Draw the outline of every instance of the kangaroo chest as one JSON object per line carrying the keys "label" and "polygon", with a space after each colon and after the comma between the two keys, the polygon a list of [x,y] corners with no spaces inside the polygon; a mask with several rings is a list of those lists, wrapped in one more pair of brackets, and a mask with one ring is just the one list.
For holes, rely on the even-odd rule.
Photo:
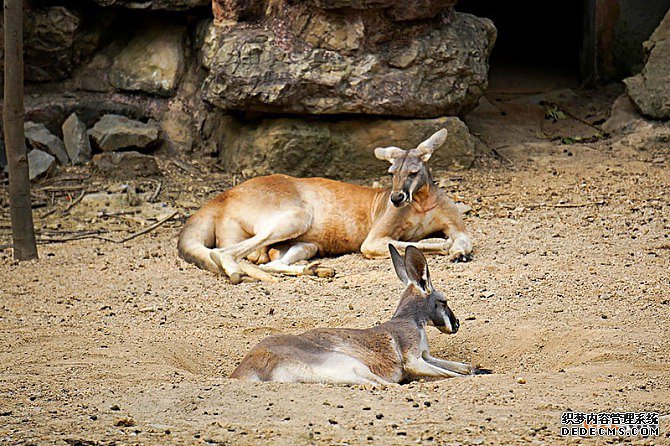
{"label": "kangaroo chest", "polygon": [[395,232],[398,240],[405,241],[418,241],[430,235],[443,229],[440,221],[438,217],[438,213],[433,210],[426,213],[420,214],[412,211],[407,213],[404,219],[398,223],[398,226]]}

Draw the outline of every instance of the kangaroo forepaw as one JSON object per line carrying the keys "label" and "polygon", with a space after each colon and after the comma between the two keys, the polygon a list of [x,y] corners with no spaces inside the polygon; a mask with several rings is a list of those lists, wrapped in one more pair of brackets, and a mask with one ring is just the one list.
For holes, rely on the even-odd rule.
{"label": "kangaroo forepaw", "polygon": [[469,254],[461,253],[463,252],[458,252],[456,253],[451,253],[450,256],[451,260],[455,263],[466,262],[468,262],[472,260],[472,255],[468,253]]}
{"label": "kangaroo forepaw", "polygon": [[457,262],[467,262],[471,260],[472,244],[471,239],[465,234],[461,234],[454,237],[454,242],[449,251],[449,254],[452,261]]}

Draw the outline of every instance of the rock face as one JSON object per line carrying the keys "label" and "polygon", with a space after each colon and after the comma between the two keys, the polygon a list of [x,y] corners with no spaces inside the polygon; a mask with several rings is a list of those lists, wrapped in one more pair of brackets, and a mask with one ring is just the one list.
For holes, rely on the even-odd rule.
{"label": "rock face", "polygon": [[449,132],[446,143],[436,151],[430,161],[431,166],[441,168],[469,167],[474,159],[476,142],[463,122],[456,118],[417,120],[354,120],[331,123],[315,120],[293,119],[267,119],[255,125],[244,125],[228,123],[229,131],[224,137],[222,145],[222,163],[229,170],[242,172],[245,176],[262,175],[272,173],[285,173],[298,176],[324,176],[338,178],[368,178],[371,172],[377,172],[381,176],[388,168],[383,161],[376,159],[373,152],[375,147],[397,146],[403,148],[413,148],[436,131],[444,127]]}
{"label": "rock face", "polygon": [[122,7],[131,9],[156,10],[182,11],[199,7],[207,7],[211,2],[211,0],[135,0],[93,0],[98,4],[105,7]]}
{"label": "rock face", "polygon": [[153,156],[145,155],[135,151],[112,153],[103,153],[94,155],[93,162],[102,173],[119,178],[127,178],[144,177],[161,175],[161,172]]}
{"label": "rock face", "polygon": [[340,9],[344,8],[361,9],[383,9],[388,17],[395,21],[403,21],[423,19],[433,17],[447,8],[453,7],[457,0],[411,0],[407,1],[387,0],[309,0],[308,2],[321,9]]}
{"label": "rock face", "polygon": [[[415,117],[432,117],[461,114],[474,107],[487,85],[488,57],[497,32],[490,20],[452,12],[453,1],[409,1],[398,7],[398,2],[376,1],[313,1],[286,7],[271,18],[281,24],[273,28],[262,24],[226,22],[220,25],[213,24],[207,29],[202,50],[202,60],[209,73],[203,87],[203,96],[209,102],[223,109],[296,114],[358,114]],[[219,2],[229,6],[233,4],[249,7],[248,2]],[[342,11],[329,8],[373,8]],[[393,21],[409,19],[414,20],[409,24]],[[228,11],[230,16],[243,14],[239,11]],[[286,29],[284,35],[275,29]]]}
{"label": "rock face", "polygon": [[648,41],[644,43],[649,55],[645,66],[640,74],[624,80],[628,94],[636,106],[642,114],[653,119],[665,120],[670,118],[670,10]]}
{"label": "rock face", "polygon": [[86,126],[74,112],[67,119],[62,126],[65,148],[70,159],[73,164],[83,164],[91,159],[91,148]]}
{"label": "rock face", "polygon": [[25,137],[31,147],[35,149],[40,149],[48,152],[55,156],[61,164],[66,164],[70,161],[64,145],[60,139],[49,131],[45,125],[27,121],[24,126]]}
{"label": "rock face", "polygon": [[151,122],[146,124],[139,121],[132,120],[124,116],[110,114],[102,117],[89,132],[94,141],[101,150],[107,152],[130,148],[145,148],[156,142],[158,139],[160,129],[157,123]]}
{"label": "rock face", "polygon": [[[25,76],[27,81],[45,82],[65,79],[69,76],[78,64],[92,54],[97,47],[102,35],[101,29],[106,28],[100,24],[107,19],[102,15],[89,19],[76,9],[58,6],[33,7],[26,4],[24,22]],[[0,46],[4,48],[4,38],[0,35]]]}
{"label": "rock face", "polygon": [[185,61],[184,52],[184,42],[186,38],[186,27],[172,26],[152,26],[146,29],[141,30],[117,56],[111,70],[109,78],[112,85],[118,89],[129,91],[141,91],[152,94],[167,96],[172,94],[176,88],[183,73]]}
{"label": "rock face", "polygon": [[31,150],[28,154],[29,175],[30,181],[48,172],[54,165],[56,161],[54,157],[47,153],[43,151],[35,149],[36,150]]}

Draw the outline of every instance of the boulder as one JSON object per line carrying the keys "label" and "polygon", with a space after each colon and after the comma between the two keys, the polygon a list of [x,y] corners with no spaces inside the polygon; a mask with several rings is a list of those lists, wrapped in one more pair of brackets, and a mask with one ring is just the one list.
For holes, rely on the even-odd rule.
{"label": "boulder", "polygon": [[116,89],[128,91],[139,91],[164,96],[173,94],[184,71],[185,60],[184,51],[184,45],[186,37],[186,28],[179,26],[153,25],[139,31],[116,57],[109,75],[109,81]]}
{"label": "boulder", "polygon": [[396,0],[309,0],[315,7],[325,9],[342,9],[346,8],[361,9],[385,9],[386,14],[392,19],[396,21],[405,21],[422,19],[434,17],[438,14],[446,9],[451,8],[455,5],[456,0],[407,0],[400,2]]}
{"label": "boulder", "polygon": [[249,20],[261,17],[265,12],[268,0],[212,0],[212,7],[214,16],[217,21],[229,21],[227,20],[238,21]]}
{"label": "boulder", "polygon": [[448,168],[469,167],[474,160],[476,140],[469,132],[465,124],[457,118],[443,117],[438,119],[415,120],[348,120],[336,122],[300,119],[266,119],[254,124],[229,123],[233,131],[225,133],[225,141],[221,145],[221,162],[226,169],[242,173],[246,176],[283,173],[299,176],[324,176],[336,178],[365,178],[381,176],[387,169],[385,162],[376,159],[373,152],[376,147],[396,146],[411,149],[442,127],[448,130],[447,142],[435,152],[430,162],[431,167],[444,169]]}
{"label": "boulder", "polygon": [[48,172],[56,163],[56,159],[50,154],[38,149],[34,149],[28,153],[29,177],[32,180]]}
{"label": "boulder", "polygon": [[669,10],[664,19],[645,45],[645,49],[648,53],[648,57],[642,72],[637,75],[624,80],[628,94],[640,113],[652,119],[665,120],[670,119],[670,12]]}
{"label": "boulder", "polygon": [[131,9],[152,10],[183,11],[200,7],[206,7],[210,5],[211,0],[94,0],[98,5],[105,7],[121,7]]}
{"label": "boulder", "polygon": [[28,121],[24,123],[24,127],[25,137],[30,147],[34,149],[40,149],[48,152],[55,156],[61,164],[66,164],[70,161],[63,142],[49,131],[45,125]]}
{"label": "boulder", "polygon": [[192,110],[189,110],[188,105],[180,100],[173,100],[170,104],[166,112],[161,119],[160,124],[167,141],[176,152],[190,152],[194,145],[197,132],[192,114]]}
{"label": "boulder", "polygon": [[[61,80],[70,76],[72,72],[81,62],[92,54],[98,46],[105,26],[100,24],[106,20],[106,16],[102,15],[91,18],[84,17],[77,9],[61,6],[32,7],[27,5],[25,9],[24,21],[25,77],[27,81],[43,82]],[[4,47],[2,24],[2,15],[0,12],[0,47]],[[4,62],[0,59],[0,65]]]}
{"label": "boulder", "polygon": [[107,152],[130,148],[145,148],[150,146],[158,140],[160,129],[157,123],[152,121],[146,124],[139,121],[132,120],[124,116],[109,114],[103,116],[88,133],[101,150]]}
{"label": "boulder", "polygon": [[463,114],[472,109],[487,86],[488,57],[497,33],[491,21],[466,14],[456,14],[452,21],[424,31],[401,43],[390,41],[375,45],[366,45],[365,51],[346,53],[331,49],[306,47],[300,40],[286,42],[266,27],[232,23],[223,26],[211,25],[207,30],[202,51],[202,60],[209,73],[203,87],[203,96],[210,103],[223,109],[296,114],[358,114],[415,117],[434,117]]}
{"label": "boulder", "polygon": [[602,129],[609,133],[615,133],[621,131],[629,130],[633,128],[637,122],[643,119],[637,111],[629,96],[625,93],[623,93],[614,101],[609,118],[602,125]]}
{"label": "boulder", "polygon": [[62,129],[65,148],[70,159],[73,164],[83,164],[90,160],[92,152],[86,126],[74,112],[68,118],[62,125]]}
{"label": "boulder", "polygon": [[[295,2],[288,7],[293,7],[297,3],[302,3],[312,10],[319,9],[328,11],[337,10],[347,10],[346,15],[351,15],[352,10],[373,10],[379,15],[384,15],[393,21],[411,21],[434,17],[446,10],[452,10],[457,0],[408,0],[401,2],[394,0],[308,0],[304,2]],[[270,0],[213,0],[214,17],[219,21],[231,20],[240,21],[252,20],[260,17],[268,11],[268,6],[274,3]]]}
{"label": "boulder", "polygon": [[124,179],[130,179],[138,177],[160,176],[161,172],[154,157],[134,151],[120,152],[102,153],[94,155],[92,160],[99,172],[112,177]]}

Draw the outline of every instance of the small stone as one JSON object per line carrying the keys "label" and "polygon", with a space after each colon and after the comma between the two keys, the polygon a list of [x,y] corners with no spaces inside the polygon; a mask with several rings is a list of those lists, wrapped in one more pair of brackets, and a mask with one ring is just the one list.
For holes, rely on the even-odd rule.
{"label": "small stone", "polygon": [[665,162],[665,158],[663,157],[657,157],[652,160],[652,163],[657,164],[661,164]]}
{"label": "small stone", "polygon": [[526,384],[526,379],[522,377],[518,377],[516,381],[519,384]]}
{"label": "small stone", "polygon": [[63,142],[49,131],[45,125],[28,121],[24,123],[24,127],[25,137],[29,145],[34,149],[39,149],[48,152],[56,157],[61,164],[66,164],[70,161]]}
{"label": "small stone", "polygon": [[146,148],[150,146],[158,140],[160,129],[157,123],[152,121],[146,124],[120,115],[109,114],[102,117],[89,132],[94,141],[102,151],[107,152],[131,148]]}
{"label": "small stone", "polygon": [[127,418],[122,418],[124,419],[119,419],[115,424],[115,426],[122,427],[130,427],[135,426],[135,422],[133,419]]}
{"label": "small stone", "polygon": [[29,173],[30,181],[48,172],[54,165],[56,161],[54,157],[47,153],[43,151],[35,149],[29,152],[28,157]]}
{"label": "small stone", "polygon": [[65,148],[72,164],[83,164],[91,159],[91,148],[86,126],[75,113],[72,113],[62,125],[63,136]]}
{"label": "small stone", "polygon": [[158,176],[162,174],[153,156],[141,154],[134,151],[128,152],[117,152],[96,154],[93,158],[93,162],[99,170],[101,172],[110,176],[121,178],[132,178],[139,177]]}
{"label": "small stone", "polygon": [[333,268],[323,267],[318,267],[315,272],[316,276],[319,278],[331,278],[335,276],[335,271]]}
{"label": "small stone", "polygon": [[113,404],[115,405],[110,406],[110,410],[115,411],[119,411],[120,409],[120,408],[117,404]]}

